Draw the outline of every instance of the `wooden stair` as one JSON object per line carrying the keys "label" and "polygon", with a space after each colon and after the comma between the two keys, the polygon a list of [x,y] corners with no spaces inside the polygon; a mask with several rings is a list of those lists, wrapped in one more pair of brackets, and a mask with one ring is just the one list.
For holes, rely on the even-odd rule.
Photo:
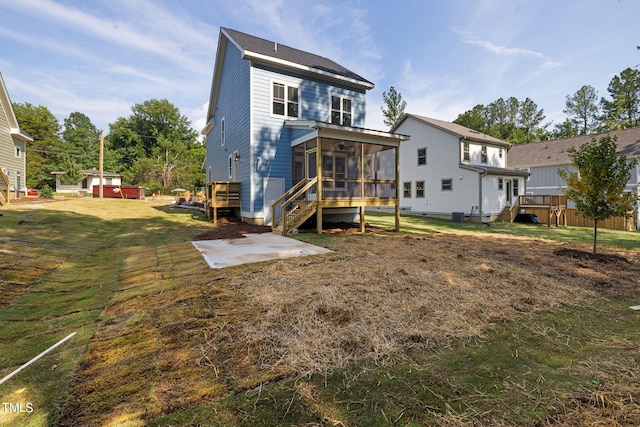
{"label": "wooden stair", "polygon": [[289,190],[273,203],[272,208],[272,232],[279,234],[288,234],[299,227],[317,212],[317,203],[315,199],[315,192],[317,184],[317,177],[307,182],[303,180]]}
{"label": "wooden stair", "polygon": [[9,192],[10,186],[8,178],[0,168],[0,206],[6,205],[10,203],[10,196]]}

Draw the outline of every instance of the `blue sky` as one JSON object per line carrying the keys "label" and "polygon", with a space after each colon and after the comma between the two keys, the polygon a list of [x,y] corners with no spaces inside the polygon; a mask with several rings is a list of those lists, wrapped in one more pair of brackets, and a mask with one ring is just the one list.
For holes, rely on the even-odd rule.
{"label": "blue sky", "polygon": [[553,123],[564,121],[565,96],[574,94],[582,85],[592,85],[601,97],[609,98],[607,87],[612,77],[628,67],[640,65],[639,0],[289,0],[0,0],[0,68],[12,101],[47,106],[61,122],[74,110],[86,114],[98,128],[108,131],[108,124],[130,115],[132,106],[148,99],[165,98],[178,107],[199,132],[204,124],[220,26],[228,27],[333,59],[376,84],[367,94],[366,128],[385,130],[381,111],[382,93],[394,85],[407,102],[407,112],[449,121],[478,104],[486,105],[501,97],[531,98]]}

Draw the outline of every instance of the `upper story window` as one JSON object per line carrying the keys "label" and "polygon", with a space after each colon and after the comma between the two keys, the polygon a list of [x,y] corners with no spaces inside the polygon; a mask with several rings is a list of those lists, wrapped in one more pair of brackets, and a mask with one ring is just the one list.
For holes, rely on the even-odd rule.
{"label": "upper story window", "polygon": [[21,157],[21,148],[16,146],[16,158],[20,159]]}
{"label": "upper story window", "polygon": [[482,146],[481,153],[481,161],[482,163],[486,163],[488,162],[487,147],[488,146]]}
{"label": "upper story window", "polygon": [[224,116],[221,120],[220,126],[221,128],[221,146],[224,147],[226,143],[226,133],[225,124],[225,120]]}
{"label": "upper story window", "polygon": [[499,158],[503,158],[503,150],[501,147],[499,150]]}
{"label": "upper story window", "polygon": [[351,98],[341,96],[337,95],[331,95],[331,123],[334,124],[346,126],[352,126],[352,102]]}
{"label": "upper story window", "polygon": [[417,151],[417,163],[419,166],[422,165],[426,165],[427,163],[427,149],[425,148],[419,148]]}
{"label": "upper story window", "polygon": [[463,161],[469,161],[470,159],[470,149],[468,141],[463,144]]}
{"label": "upper story window", "polygon": [[299,92],[298,87],[285,85],[285,84],[274,82],[272,86],[272,114],[294,118],[298,118],[299,114]]}

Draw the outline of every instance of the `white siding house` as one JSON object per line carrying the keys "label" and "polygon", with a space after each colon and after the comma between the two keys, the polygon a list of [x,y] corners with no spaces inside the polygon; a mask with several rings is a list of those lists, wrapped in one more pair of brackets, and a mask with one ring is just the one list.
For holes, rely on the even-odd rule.
{"label": "white siding house", "polygon": [[27,143],[33,141],[32,137],[21,131],[10,100],[2,75],[0,73],[0,206],[10,201],[10,199],[18,198],[22,195],[26,194],[26,155]]}
{"label": "white siding house", "polygon": [[407,114],[391,131],[411,136],[410,140],[402,143],[400,150],[400,178],[401,186],[400,203],[402,211],[434,217],[452,218],[455,212],[459,218],[463,212],[465,218],[485,222],[495,221],[506,207],[509,207],[520,194],[524,194],[528,171],[507,169],[507,157],[510,144],[506,142],[456,124],[412,114]]}
{"label": "white siding house", "polygon": [[[64,172],[51,172],[56,178],[55,192],[60,193],[71,193],[75,194],[88,193],[93,193],[93,186],[100,186],[100,173],[96,168],[82,171],[83,179],[79,182],[75,182],[71,183],[65,182],[63,178]],[[103,171],[103,185],[121,185],[121,175],[119,174]]]}

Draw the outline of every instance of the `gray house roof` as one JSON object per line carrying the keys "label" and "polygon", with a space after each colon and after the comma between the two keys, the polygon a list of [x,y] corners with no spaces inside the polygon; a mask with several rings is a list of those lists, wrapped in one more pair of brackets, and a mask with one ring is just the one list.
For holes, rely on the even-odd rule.
{"label": "gray house roof", "polygon": [[296,65],[306,68],[310,71],[332,76],[339,76],[352,81],[373,88],[373,83],[344,67],[327,58],[287,46],[282,44],[257,37],[228,28],[221,28],[221,32],[225,33],[228,38],[242,51],[246,59],[262,60],[268,62],[273,62],[282,65]]}
{"label": "gray house roof", "polygon": [[597,140],[606,135],[617,136],[616,144],[618,153],[631,158],[640,156],[640,127],[580,136],[572,138],[560,139],[520,145],[515,145],[510,148],[508,155],[509,167],[533,167],[542,166],[565,165],[570,164],[571,160],[569,156],[568,149],[573,148],[577,149],[584,144],[590,142],[595,138]]}
{"label": "gray house roof", "polygon": [[211,126],[210,121],[214,114],[216,106],[224,56],[228,42],[232,43],[241,53],[243,59],[268,65],[281,70],[287,70],[325,80],[332,80],[348,86],[355,87],[364,90],[372,89],[374,84],[357,74],[327,58],[254,36],[235,30],[221,27],[219,36],[207,116],[207,124],[202,133],[206,134]]}
{"label": "gray house roof", "polygon": [[501,146],[508,147],[512,144],[502,140],[454,123],[413,114],[407,114],[392,128],[391,132],[394,132],[406,119],[410,117],[418,121],[425,123],[455,136],[461,139]]}

